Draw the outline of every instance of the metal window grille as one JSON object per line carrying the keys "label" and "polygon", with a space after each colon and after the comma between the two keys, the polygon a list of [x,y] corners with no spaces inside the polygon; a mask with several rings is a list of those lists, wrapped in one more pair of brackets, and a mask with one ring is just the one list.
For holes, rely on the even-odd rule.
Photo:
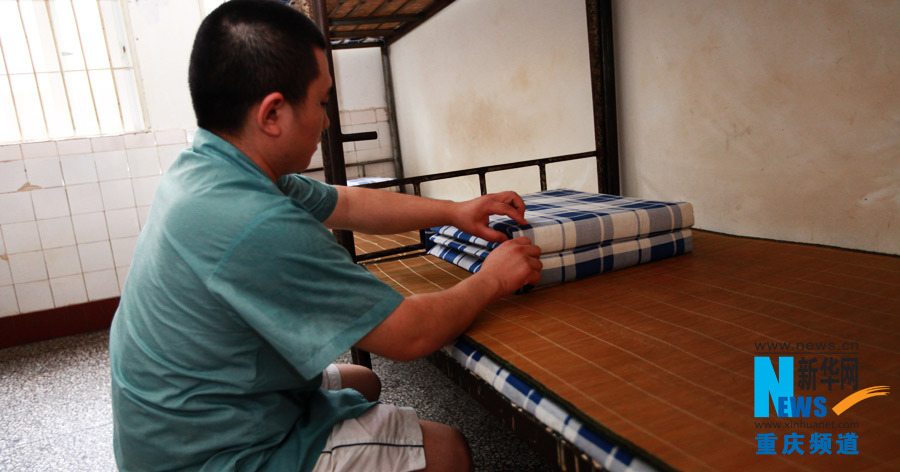
{"label": "metal window grille", "polygon": [[132,132],[147,129],[139,92],[123,0],[0,0],[0,121],[0,143],[29,141]]}

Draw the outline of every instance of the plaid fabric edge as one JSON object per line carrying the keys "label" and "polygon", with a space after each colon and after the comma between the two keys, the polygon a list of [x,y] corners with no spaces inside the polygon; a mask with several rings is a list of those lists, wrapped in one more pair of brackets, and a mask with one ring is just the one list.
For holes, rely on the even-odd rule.
{"label": "plaid fabric edge", "polygon": [[[694,222],[692,205],[687,202],[666,202],[576,191],[563,189],[539,192],[522,196],[527,208],[525,217],[531,222],[527,225],[520,225],[504,215],[491,215],[489,224],[491,228],[502,232],[511,238],[525,236],[546,252],[556,252],[584,246],[641,238],[691,227]],[[491,243],[466,233],[453,226],[432,227],[434,231],[449,237],[490,248],[496,247],[497,243]]]}
{"label": "plaid fabric edge", "polygon": [[486,247],[438,234],[435,234],[428,237],[425,248],[429,249],[435,245],[449,248],[478,258],[484,260],[490,253],[492,248]]}
{"label": "plaid fabric edge", "polygon": [[430,248],[428,248],[426,254],[435,256],[469,271],[476,274],[480,269],[484,260],[479,258],[456,250],[452,248],[435,244]]}
{"label": "plaid fabric edge", "polygon": [[[567,251],[542,254],[540,259],[544,266],[541,272],[541,282],[534,286],[527,286],[515,293],[527,292],[533,288],[554,285],[598,274],[656,261],[692,252],[692,234],[689,229],[660,234],[651,237],[589,246]],[[427,254],[433,255],[474,273],[479,271],[484,261],[480,254],[486,252],[483,248],[468,244],[460,240],[453,240],[435,235],[429,238],[430,246],[427,250]]]}
{"label": "plaid fabric edge", "polygon": [[454,226],[442,226],[430,228],[430,231],[447,238],[469,244],[488,249],[489,250],[495,248],[501,244],[499,243],[494,243],[478,237],[471,235],[460,230]]}
{"label": "plaid fabric edge", "polygon": [[477,350],[461,339],[457,339],[453,344],[444,346],[443,351],[487,383],[515,405],[530,413],[542,423],[580,449],[598,464],[613,472],[649,472],[658,470],[650,464],[632,454],[610,439],[590,428],[557,403],[546,397],[488,356]]}
{"label": "plaid fabric edge", "polygon": [[351,179],[346,182],[348,187],[363,185],[371,183],[385,182],[386,181],[395,180],[394,178],[382,177],[363,177]]}

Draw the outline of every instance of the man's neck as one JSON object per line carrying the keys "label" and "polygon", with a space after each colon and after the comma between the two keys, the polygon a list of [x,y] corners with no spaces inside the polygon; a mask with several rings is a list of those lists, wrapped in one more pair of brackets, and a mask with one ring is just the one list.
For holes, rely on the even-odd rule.
{"label": "man's neck", "polygon": [[277,179],[276,174],[264,157],[266,154],[263,146],[256,140],[251,137],[233,135],[221,133],[219,136],[234,146],[245,155],[258,167],[275,183]]}

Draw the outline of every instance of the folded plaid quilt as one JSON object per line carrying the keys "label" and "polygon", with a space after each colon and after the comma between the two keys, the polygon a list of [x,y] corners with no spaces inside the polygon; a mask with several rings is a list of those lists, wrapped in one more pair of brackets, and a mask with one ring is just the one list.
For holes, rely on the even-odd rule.
{"label": "folded plaid quilt", "polygon": [[[624,268],[692,252],[692,237],[689,228],[672,232],[659,233],[648,237],[590,245],[578,248],[542,254],[540,259],[543,264],[540,283],[534,287],[557,284],[600,273]],[[470,243],[436,234],[429,238],[427,253],[438,257],[474,273],[479,271],[490,250]],[[516,292],[520,293],[530,290],[530,285]]]}
{"label": "folded plaid quilt", "polygon": [[363,177],[359,178],[352,179],[347,181],[347,186],[356,186],[363,185],[371,183],[383,182],[385,181],[394,180],[393,178],[381,177]]}
{"label": "folded plaid quilt", "polygon": [[[544,252],[553,252],[607,242],[646,237],[656,233],[668,232],[692,226],[694,222],[692,204],[684,202],[671,203],[576,191],[563,189],[539,192],[522,196],[526,206],[525,218],[529,221],[529,225],[520,225],[510,218],[500,215],[493,215],[488,225],[512,238],[523,236],[527,237]],[[497,245],[462,232],[453,226],[444,226],[432,229],[437,233],[485,247],[492,248]]]}

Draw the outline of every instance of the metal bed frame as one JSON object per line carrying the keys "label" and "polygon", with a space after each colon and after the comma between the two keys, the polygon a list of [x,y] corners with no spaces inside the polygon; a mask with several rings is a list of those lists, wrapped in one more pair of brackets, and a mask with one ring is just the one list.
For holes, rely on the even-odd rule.
{"label": "metal bed frame", "polygon": [[[550,429],[531,414],[507,399],[489,384],[475,375],[444,352],[440,350],[428,356],[429,361],[457,385],[471,396],[499,421],[511,429],[514,433],[547,461],[563,470],[590,471],[601,471],[606,470],[569,441]],[[538,167],[541,190],[547,190],[546,166],[554,163],[593,158],[597,165],[599,187],[602,161],[602,154],[593,151],[505,164],[495,165],[367,184],[360,187],[380,188],[412,186],[415,195],[420,195],[422,183],[461,177],[478,175],[481,195],[487,194],[486,173],[529,167]],[[425,241],[427,237],[424,230],[419,230],[419,243],[378,251],[356,254],[352,232],[341,241],[350,253],[354,261],[361,265],[417,257],[425,257]],[[369,352],[354,347],[350,349],[353,363],[371,368],[371,356]]]}
{"label": "metal bed frame", "polygon": [[[308,12],[322,30],[326,40],[326,55],[331,57],[333,49],[379,47],[382,54],[393,144],[396,151],[394,159],[398,178],[392,181],[362,185],[369,188],[385,188],[397,186],[405,193],[407,186],[412,186],[415,194],[420,195],[423,182],[473,175],[479,175],[481,194],[487,193],[485,174],[492,172],[538,165],[542,190],[546,190],[546,164],[595,156],[598,187],[600,193],[619,195],[619,174],[611,0],[585,0],[593,103],[595,151],[488,166],[407,178],[403,176],[393,100],[393,87],[390,75],[390,45],[451,4],[454,0],[435,0],[421,4],[421,9],[416,15],[386,15],[379,13],[387,3],[382,1],[372,12],[363,12],[363,3],[345,0],[310,0]],[[323,166],[326,182],[337,185],[347,185],[343,143],[377,138],[374,132],[342,134],[336,87],[333,87],[327,110],[330,126],[323,134],[322,146]],[[420,241],[421,247],[396,249],[389,253],[376,253],[360,256],[356,255],[352,231],[335,231],[336,238],[348,251],[356,263],[424,248],[424,240]],[[395,21],[397,26],[391,29],[383,29],[388,20]],[[333,61],[329,61],[329,71],[334,78]]]}
{"label": "metal bed frame", "polygon": [[[385,20],[383,16],[353,17],[358,8],[343,16],[339,12],[342,2],[330,10],[328,0],[312,0],[310,4],[310,14],[322,30],[326,40],[326,55],[331,57],[333,49],[369,47],[381,48],[392,133],[393,144],[396,150],[395,167],[399,178],[391,181],[362,185],[369,188],[385,188],[398,186],[402,192],[411,184],[414,194],[420,195],[423,182],[473,175],[479,175],[481,194],[487,193],[485,174],[492,172],[532,166],[539,166],[541,189],[546,191],[546,164],[588,157],[595,157],[599,193],[619,194],[619,174],[611,0],[585,0],[594,115],[595,150],[582,153],[412,177],[403,177],[393,100],[393,87],[390,75],[390,45],[453,2],[446,0],[434,0],[414,21],[396,28],[391,35],[377,33],[384,30],[362,30],[355,33],[360,42],[346,44],[346,39],[332,39],[332,33],[338,38],[348,38],[346,34],[337,35],[337,27],[349,24],[376,24]],[[347,180],[342,143],[375,138],[375,132],[344,134],[341,130],[336,87],[333,86],[327,112],[331,127],[325,131],[322,142],[323,167],[326,183],[346,186]],[[420,233],[420,244],[364,255],[356,255],[352,231],[334,231],[337,240],[350,254],[357,263],[424,249],[424,234]],[[362,365],[371,366],[370,356],[365,351],[353,350],[353,361]],[[329,61],[329,72],[334,77],[333,61]]]}
{"label": "metal bed frame", "polygon": [[[487,194],[486,173],[537,166],[541,190],[547,190],[546,166],[550,164],[594,157],[599,193],[619,194],[619,174],[611,0],[585,0],[593,106],[595,149],[591,151],[412,177],[404,177],[397,131],[390,62],[390,45],[450,4],[454,0],[433,0],[415,15],[382,16],[377,12],[385,7],[384,1],[371,13],[360,13],[361,3],[348,12],[343,9],[346,0],[310,0],[308,12],[321,28],[326,38],[326,56],[331,57],[333,49],[376,47],[381,49],[391,127],[396,180],[360,185],[369,188],[399,187],[400,192],[406,192],[411,185],[414,195],[421,195],[421,185],[426,182],[478,175],[481,195]],[[534,417],[508,401],[487,384],[440,351],[430,356],[431,361],[540,453],[551,463],[557,464],[562,470],[604,470],[576,447],[544,426]],[[342,143],[375,138],[374,133],[342,134],[335,86],[326,111],[332,125],[323,133],[322,148],[325,181],[331,184],[347,185],[346,167]],[[363,254],[356,253],[352,231],[335,231],[335,237],[357,263],[362,264],[425,255],[425,233],[421,230],[419,243],[402,247]],[[353,363],[371,367],[371,358],[369,352],[352,348]],[[401,22],[396,28],[382,29],[388,19]],[[333,61],[329,61],[329,71],[334,78]],[[366,24],[373,29],[363,29]],[[347,31],[352,24],[354,31]]]}

